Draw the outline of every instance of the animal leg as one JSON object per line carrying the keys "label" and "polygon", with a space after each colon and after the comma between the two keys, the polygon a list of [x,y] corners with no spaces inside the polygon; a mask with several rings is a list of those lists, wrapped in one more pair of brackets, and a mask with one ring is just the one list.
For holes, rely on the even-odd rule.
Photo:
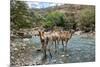
{"label": "animal leg", "polygon": [[64,51],[64,41],[62,39],[62,43],[63,49]]}
{"label": "animal leg", "polygon": [[55,54],[57,52],[56,45],[56,39],[55,42]]}
{"label": "animal leg", "polygon": [[42,42],[42,49],[43,51],[44,59],[46,59],[46,47],[45,42]]}
{"label": "animal leg", "polygon": [[44,56],[45,59],[47,57],[46,52],[46,47],[45,45],[43,50]]}
{"label": "animal leg", "polygon": [[59,41],[61,40],[57,40],[57,44],[59,45]]}
{"label": "animal leg", "polygon": [[65,51],[67,51],[67,47],[68,39],[66,40]]}
{"label": "animal leg", "polygon": [[51,59],[52,57],[52,55],[50,49],[48,49]]}

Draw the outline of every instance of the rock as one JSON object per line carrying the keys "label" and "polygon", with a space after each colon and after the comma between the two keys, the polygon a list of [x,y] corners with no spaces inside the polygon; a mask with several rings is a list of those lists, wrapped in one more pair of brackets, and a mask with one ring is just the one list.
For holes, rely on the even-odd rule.
{"label": "rock", "polygon": [[64,57],[66,55],[61,55],[61,57]]}
{"label": "rock", "polygon": [[26,46],[26,44],[23,44],[23,46]]}
{"label": "rock", "polygon": [[23,38],[32,38],[32,35],[24,35]]}
{"label": "rock", "polygon": [[65,55],[68,57],[69,55],[70,54]]}
{"label": "rock", "polygon": [[23,41],[28,42],[30,40],[28,38],[24,38]]}
{"label": "rock", "polygon": [[11,46],[14,47],[16,46],[15,43],[11,43]]}
{"label": "rock", "polygon": [[26,49],[25,48],[24,45],[21,49],[22,50]]}
{"label": "rock", "polygon": [[82,33],[82,31],[77,31],[73,34],[77,35],[81,35]]}
{"label": "rock", "polygon": [[13,55],[12,57],[11,55],[11,59],[14,59]]}
{"label": "rock", "polygon": [[19,48],[14,48],[15,51],[19,50],[17,49]]}

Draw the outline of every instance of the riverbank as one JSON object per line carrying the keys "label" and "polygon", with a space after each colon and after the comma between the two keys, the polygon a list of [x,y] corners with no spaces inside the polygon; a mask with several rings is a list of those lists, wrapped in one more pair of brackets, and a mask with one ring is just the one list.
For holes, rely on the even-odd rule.
{"label": "riverbank", "polygon": [[63,52],[62,45],[57,45],[58,47],[58,52],[60,52],[55,54],[54,51],[54,45],[51,46],[51,50],[52,50],[51,52],[53,56],[52,60],[49,55],[48,51],[47,50],[48,59],[47,57],[46,62],[42,61],[43,55],[42,51],[40,49],[41,45],[38,35],[37,37],[27,38],[23,38],[22,40],[22,38],[11,40],[10,51],[11,65],[14,66],[12,65],[21,66],[30,66],[37,65],[48,64],[52,64],[57,63],[55,64],[68,63],[83,62],[88,62],[95,61],[95,36],[91,35],[93,36],[89,35],[89,37],[86,33],[79,35],[73,35],[71,39],[68,43],[67,51],[68,51],[67,53]]}

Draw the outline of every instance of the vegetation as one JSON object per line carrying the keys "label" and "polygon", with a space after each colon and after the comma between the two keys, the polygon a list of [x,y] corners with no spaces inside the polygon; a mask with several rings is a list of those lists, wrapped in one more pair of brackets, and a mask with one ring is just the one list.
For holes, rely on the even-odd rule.
{"label": "vegetation", "polygon": [[49,28],[50,26],[50,28],[54,26],[63,26],[64,22],[63,16],[65,15],[63,13],[55,12],[57,11],[49,13],[45,16],[43,25],[45,28]]}
{"label": "vegetation", "polygon": [[26,28],[30,28],[32,25],[32,17],[29,15],[31,15],[28,9],[28,7],[25,2],[13,0],[11,0],[11,29],[15,28],[14,29]]}
{"label": "vegetation", "polygon": [[[50,28],[51,30],[54,26],[61,27],[66,30],[72,29],[76,30],[77,28],[83,31],[87,32],[91,31],[95,31],[95,7],[93,6],[89,6],[87,5],[85,6],[86,5],[82,6],[82,5],[74,7],[74,5],[70,5],[69,6],[70,7],[65,7],[64,9],[64,6],[68,6],[69,5],[65,5],[57,6],[56,6],[53,8],[46,8],[42,10],[43,9],[33,9],[29,8],[25,2],[21,1],[11,0],[11,29],[29,28],[39,27],[41,26],[45,28],[46,29]],[[57,8],[58,7],[60,8]]]}
{"label": "vegetation", "polygon": [[80,26],[81,30],[85,30],[86,32],[90,31],[94,31],[95,29],[95,10],[90,8],[85,8],[87,9],[82,10],[80,14],[80,20],[79,18],[80,22]]}

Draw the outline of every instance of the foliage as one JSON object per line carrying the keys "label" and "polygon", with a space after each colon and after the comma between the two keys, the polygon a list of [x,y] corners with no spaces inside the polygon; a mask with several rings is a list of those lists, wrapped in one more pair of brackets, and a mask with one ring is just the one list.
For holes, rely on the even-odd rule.
{"label": "foliage", "polygon": [[72,14],[65,14],[60,12],[54,11],[55,12],[48,13],[45,19],[44,26],[46,28],[51,27],[49,28],[56,26],[60,27],[64,27],[66,30],[73,29],[75,25],[75,23],[74,14],[70,13]]}
{"label": "foliage", "polygon": [[62,26],[64,22],[63,23],[63,18],[64,14],[59,12],[55,12],[57,11],[49,13],[45,16],[44,23],[44,27],[48,28],[49,27],[58,26]]}
{"label": "foliage", "polygon": [[[11,29],[29,28],[36,27],[38,26],[39,28],[40,26],[45,28],[48,29],[48,28],[51,29],[56,26],[59,27],[64,28],[66,30],[72,29],[76,30],[78,28],[81,30],[86,31],[84,32],[95,31],[95,8],[90,6],[86,7],[87,6],[82,7],[84,6],[76,7],[76,8],[72,6],[69,7],[71,8],[65,7],[67,8],[66,11],[65,8],[61,9],[63,10],[61,13],[60,8],[59,10],[55,9],[52,10],[49,8],[46,9],[50,9],[46,11],[44,8],[44,10],[40,9],[33,9],[29,8],[25,2],[24,1],[20,1],[12,0],[11,1],[10,5],[11,4],[10,10],[11,8]],[[76,9],[74,12],[74,8]],[[65,11],[65,13],[64,11],[63,13],[64,9]],[[80,8],[81,7],[83,8]]]}
{"label": "foliage", "polygon": [[95,29],[95,10],[90,8],[87,8],[83,10],[80,12],[80,19],[79,17],[80,22],[80,26],[81,30],[85,30],[86,32],[90,31],[94,31]]}
{"label": "foliage", "polygon": [[64,25],[65,29],[69,30],[70,29],[74,29],[72,28],[76,29],[75,28],[74,26],[76,26],[75,23],[76,25],[74,15],[73,13],[66,13],[65,18],[65,24],[64,22],[65,27]]}
{"label": "foliage", "polygon": [[11,9],[10,7],[11,11],[11,29],[15,29],[26,28],[30,28],[32,24],[32,17],[30,16],[30,12],[28,11],[28,7],[25,2],[21,1],[11,0]]}

